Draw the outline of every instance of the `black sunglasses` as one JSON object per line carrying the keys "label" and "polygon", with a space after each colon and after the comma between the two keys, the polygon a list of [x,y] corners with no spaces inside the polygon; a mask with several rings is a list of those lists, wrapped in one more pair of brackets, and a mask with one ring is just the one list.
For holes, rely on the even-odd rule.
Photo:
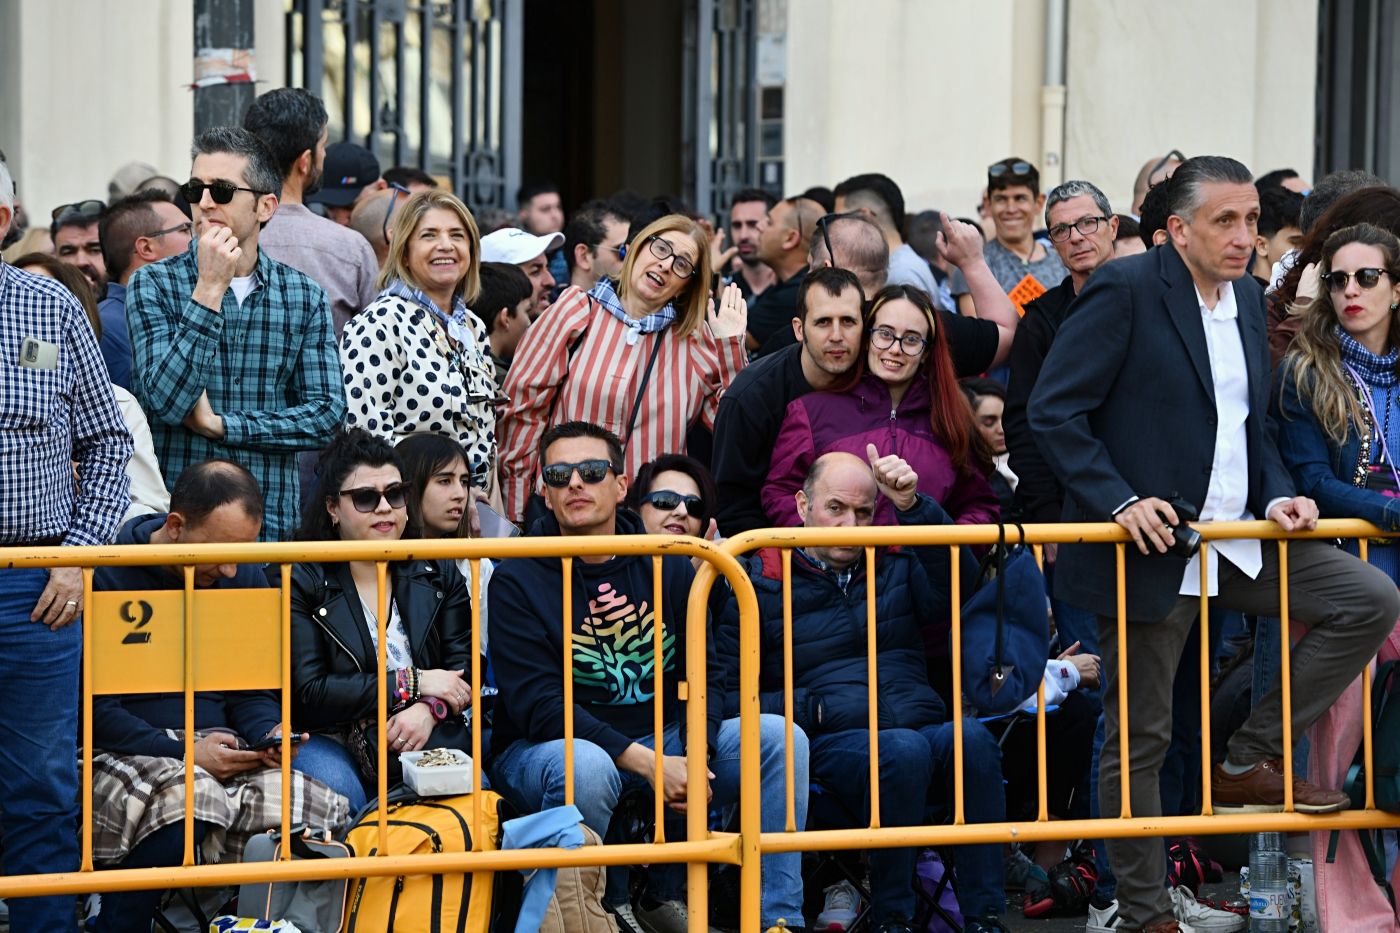
{"label": "black sunglasses", "polygon": [[562,462],[546,465],[542,470],[542,476],[545,483],[552,488],[567,488],[576,470],[585,484],[593,485],[602,482],[610,470],[617,473],[622,472],[607,459],[592,459],[573,463]]}
{"label": "black sunglasses", "polygon": [[656,490],[642,497],[641,501],[663,511],[669,512],[674,510],[683,503],[688,516],[699,518],[703,517],[705,513],[705,503],[701,497],[692,495],[685,495],[669,490]]}
{"label": "black sunglasses", "polygon": [[349,497],[354,508],[361,513],[371,513],[377,509],[382,498],[386,501],[391,509],[400,509],[406,506],[406,488],[402,483],[388,486],[381,490],[373,487],[363,487],[340,490],[339,496]]}
{"label": "black sunglasses", "polygon": [[1029,162],[1019,161],[1008,163],[999,162],[988,167],[987,172],[989,179],[997,179],[1009,174],[1013,177],[1022,177],[1030,175],[1035,169]]}
{"label": "black sunglasses", "polygon": [[1381,275],[1387,274],[1387,270],[1372,267],[1358,269],[1353,273],[1342,271],[1333,271],[1319,276],[1320,281],[1328,287],[1329,291],[1334,292],[1344,291],[1353,275],[1361,288],[1367,290],[1374,288],[1379,282]]}
{"label": "black sunglasses", "polygon": [[196,205],[202,201],[203,193],[208,190],[214,203],[224,205],[230,203],[236,191],[248,191],[257,197],[270,193],[247,187],[237,186],[231,182],[220,180],[208,183],[198,179],[191,179],[179,187],[181,195],[192,205]]}
{"label": "black sunglasses", "polygon": [[97,199],[90,199],[62,205],[53,209],[51,213],[52,220],[57,221],[67,215],[74,215],[86,218],[96,219],[101,217],[106,209],[105,203]]}

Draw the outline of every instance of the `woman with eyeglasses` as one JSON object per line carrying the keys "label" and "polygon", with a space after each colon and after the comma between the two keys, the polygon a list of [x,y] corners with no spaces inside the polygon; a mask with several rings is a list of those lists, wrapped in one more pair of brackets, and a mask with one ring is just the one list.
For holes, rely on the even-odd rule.
{"label": "woman with eyeglasses", "polygon": [[[391,784],[399,779],[399,753],[443,746],[470,750],[470,737],[463,715],[470,703],[471,610],[464,580],[453,560],[416,560],[391,563],[387,577],[386,684],[389,719],[382,735],[377,727],[378,601],[375,561],[299,563],[292,571],[291,599],[293,719],[297,729],[313,733],[298,755],[298,768],[347,796],[353,813],[363,805],[376,777],[378,743],[386,744]],[[353,427],[337,437],[321,454],[317,490],[308,504],[296,537],[300,541],[345,540],[391,543],[418,533],[409,523],[406,485],[399,456],[387,442]]]}
{"label": "woman with eyeglasses", "polygon": [[[1400,531],[1400,424],[1400,239],[1385,229],[1364,223],[1340,229],[1326,239],[1321,254],[1318,295],[1301,311],[1301,327],[1280,367],[1276,394],[1280,453],[1298,485],[1299,494],[1314,498],[1323,518],[1362,518],[1387,531]],[[1400,583],[1400,554],[1391,539],[1375,539],[1368,551],[1368,558]],[[1355,553],[1355,541],[1347,545]]]}
{"label": "woman with eyeglasses", "polygon": [[[627,473],[633,476],[644,463],[666,452],[685,452],[688,430],[698,422],[711,427],[720,396],[747,361],[743,344],[748,308],[736,285],[726,286],[716,300],[711,300],[709,240],[700,225],[682,214],[669,214],[649,224],[630,240],[618,279],[603,278],[588,292],[571,287],[528,329],[518,345],[503,389],[508,400],[500,418],[502,491],[507,515],[515,521],[525,518],[540,473],[536,445],[548,426],[578,420],[599,424],[624,440]],[[539,510],[531,507],[528,518],[537,518]]]}
{"label": "woman with eyeglasses", "polygon": [[[975,427],[967,399],[958,385],[943,329],[927,294],[918,288],[894,284],[877,292],[868,314],[862,352],[842,389],[806,394],[790,403],[774,447],[768,479],[761,496],[765,510],[776,527],[801,525],[794,498],[814,460],[830,451],[846,451],[866,460],[868,444],[874,444],[880,456],[899,454],[918,474],[918,491],[937,501],[956,523],[978,524],[998,521],[999,503],[986,478],[991,466],[990,450]],[[883,500],[877,507],[876,524],[895,523],[891,505]]]}
{"label": "woman with eyeglasses", "polygon": [[379,278],[380,296],[345,325],[339,346],[345,381],[348,423],[392,442],[419,433],[442,434],[456,441],[466,450],[473,488],[487,490],[496,461],[495,380],[486,325],[470,309],[480,290],[479,230],[466,205],[450,193],[433,189],[415,194],[394,212],[387,257]]}

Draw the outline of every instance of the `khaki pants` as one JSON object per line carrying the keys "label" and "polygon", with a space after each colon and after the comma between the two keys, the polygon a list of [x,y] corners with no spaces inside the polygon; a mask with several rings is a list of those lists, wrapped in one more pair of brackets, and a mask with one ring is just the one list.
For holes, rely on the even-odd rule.
{"label": "khaki pants", "polygon": [[[1325,711],[1371,659],[1400,617],[1400,594],[1387,575],[1320,540],[1289,543],[1289,617],[1309,627],[1291,652],[1292,734],[1294,741]],[[1161,816],[1158,775],[1170,743],[1172,684],[1185,640],[1199,616],[1199,597],[1181,597],[1164,621],[1134,622],[1128,605],[1128,696],[1131,811],[1134,817]],[[1118,898],[1125,929],[1135,929],[1171,913],[1164,848],[1160,837],[1108,839],[1108,855],[1118,882]],[[1100,641],[1105,682],[1104,708],[1106,736],[1100,758],[1100,812],[1115,817],[1120,811],[1120,782],[1117,619],[1099,617]],[[1263,568],[1253,581],[1223,558],[1219,564],[1219,594],[1210,605],[1260,616],[1279,616],[1279,571],[1276,544],[1263,542]],[[1228,756],[1239,765],[1283,757],[1281,687],[1275,687],[1256,704],[1247,722],[1229,739]]]}

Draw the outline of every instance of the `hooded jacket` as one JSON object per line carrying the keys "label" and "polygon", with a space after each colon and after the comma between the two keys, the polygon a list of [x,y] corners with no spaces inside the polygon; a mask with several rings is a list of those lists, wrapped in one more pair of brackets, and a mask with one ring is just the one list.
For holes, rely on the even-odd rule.
{"label": "hooded jacket", "polygon": [[[818,566],[799,548],[791,559],[793,721],[811,736],[868,727],[867,596],[871,573],[862,555],[844,591],[834,574]],[[944,547],[908,548],[877,549],[874,569],[878,722],[879,728],[919,728],[947,721],[946,706],[928,681],[925,640],[946,643],[950,627],[948,549]],[[761,712],[784,714],[783,590],[780,551],[768,548],[742,560],[756,591],[759,609],[760,659],[759,691]],[[731,599],[716,633],[718,650],[726,665],[726,714],[735,716],[742,689],[738,679],[739,625],[737,601]],[[920,495],[912,509],[898,515],[900,524],[921,525],[952,524],[948,515],[929,497]],[[960,549],[963,592],[970,592],[976,568],[965,547]]]}
{"label": "hooded jacket", "polygon": [[[291,575],[291,611],[293,716],[297,728],[324,731],[377,714],[377,654],[348,565],[341,563],[296,564]],[[414,666],[420,669],[464,670],[470,679],[471,639],[470,600],[463,577],[452,560],[412,560],[389,565],[390,586],[404,626]],[[385,677],[389,708],[394,708],[394,676]]]}
{"label": "hooded jacket", "polygon": [[[183,743],[169,737],[164,730],[182,730],[185,726],[183,693],[163,693],[93,696],[93,734],[95,747],[112,754],[183,758],[185,750]],[[277,691],[195,692],[195,726],[198,731],[229,730],[249,741],[257,741],[279,725],[281,710]],[[164,566],[103,566],[94,571],[94,589],[100,591],[182,590],[184,580]],[[133,517],[118,530],[117,545],[149,545],[151,534],[165,524],[166,512]],[[212,588],[265,588],[268,584],[259,566],[240,563],[233,579],[221,578]]]}
{"label": "hooded jacket", "polygon": [[[637,738],[652,735],[655,685],[653,564],[650,555],[619,555],[599,564],[572,559],[572,657],[574,737],[594,742],[616,760]],[[559,557],[505,559],[494,569],[489,588],[492,622],[489,655],[499,691],[492,740],[495,754],[517,741],[546,742],[564,738],[562,570]],[[677,685],[685,677],[687,603],[694,572],[688,558],[668,555],[662,559],[663,671],[663,713],[665,724],[684,723]],[[723,671],[718,667],[707,631],[707,740],[714,749],[723,705]],[[618,534],[642,534],[645,530],[637,515],[619,508],[616,521]],[[559,527],[551,513],[536,522],[530,536],[558,536]]]}
{"label": "hooded jacket", "polygon": [[[815,459],[828,452],[844,451],[866,460],[866,444],[873,443],[882,455],[899,454],[918,474],[918,491],[938,502],[957,524],[995,523],[999,516],[999,502],[987,479],[973,468],[956,469],[942,441],[934,435],[930,424],[931,396],[926,379],[915,377],[897,406],[893,405],[887,384],[867,372],[851,391],[842,392],[814,392],[791,401],[775,443],[767,482],[761,494],[765,511],[777,527],[801,525],[793,498]],[[893,507],[882,501],[877,511],[876,524],[894,524]]]}

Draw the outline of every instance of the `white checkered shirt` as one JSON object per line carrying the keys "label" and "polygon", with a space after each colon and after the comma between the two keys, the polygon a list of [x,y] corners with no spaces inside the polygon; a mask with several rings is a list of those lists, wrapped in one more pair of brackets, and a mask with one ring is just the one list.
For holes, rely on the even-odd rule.
{"label": "white checkered shirt", "polygon": [[[98,545],[110,542],[129,501],[129,480],[125,471],[134,445],[121,417],[94,333],[79,302],[60,283],[0,263],[0,543],[22,542],[51,537],[61,538],[65,545]],[[28,337],[58,346],[57,364],[52,370],[20,367],[21,344]]]}

